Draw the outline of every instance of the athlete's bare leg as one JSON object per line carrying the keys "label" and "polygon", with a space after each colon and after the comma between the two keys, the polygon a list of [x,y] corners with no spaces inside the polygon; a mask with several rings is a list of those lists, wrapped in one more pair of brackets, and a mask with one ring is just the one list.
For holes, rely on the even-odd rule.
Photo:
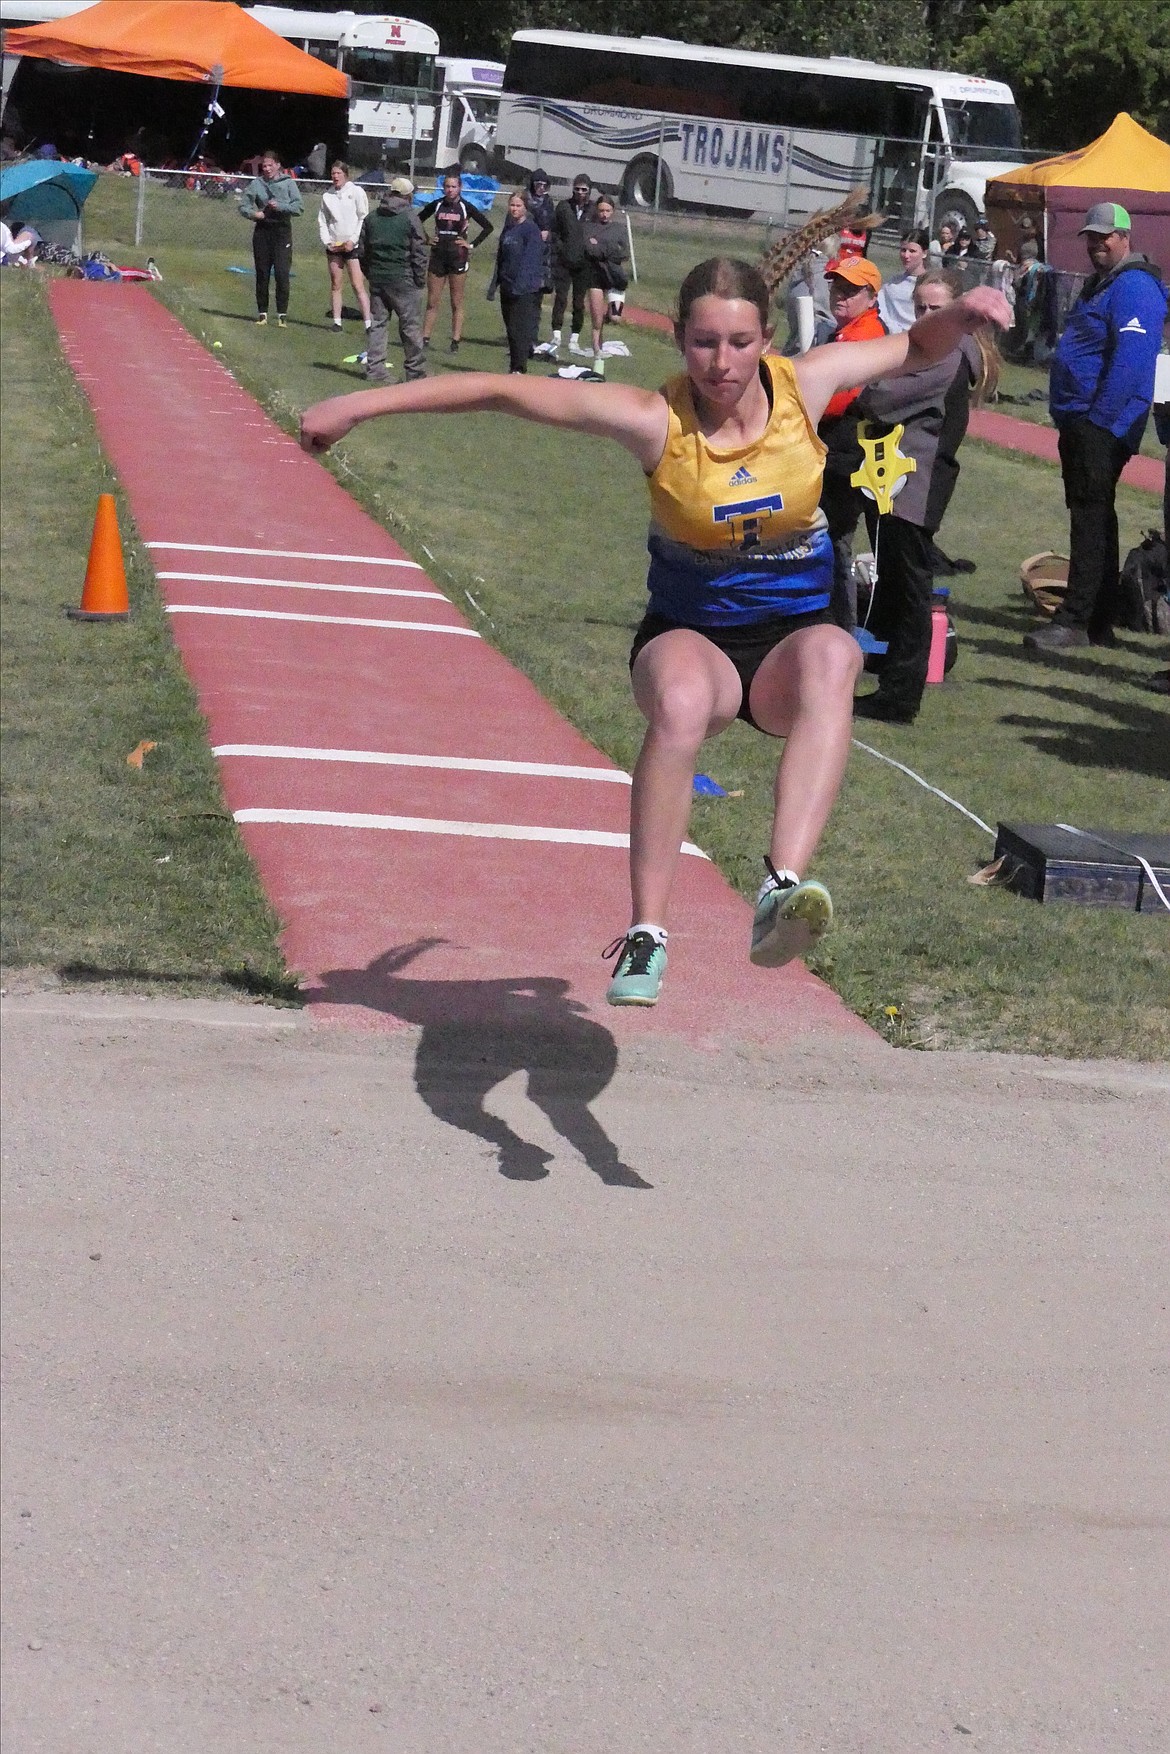
{"label": "athlete's bare leg", "polygon": [[449,276],[450,299],[452,318],[452,341],[458,343],[461,339],[462,333],[466,277],[464,273]]}
{"label": "athlete's bare leg", "polygon": [[853,689],[864,660],[856,640],[839,628],[825,625],[805,628],[790,635],[768,654],[753,679],[750,697],[751,716],[764,732],[786,738],[775,781],[775,811],[770,857],[777,869],[790,869],[803,878],[836,799],[848,758],[852,731]]}
{"label": "athlete's bare leg", "polygon": [[330,282],[330,303],[332,319],[336,324],[341,321],[342,305],[342,272],[341,263],[335,255],[331,253],[326,256]]}
{"label": "athlete's bare leg", "polygon": [[348,271],[365,325],[369,327],[371,316],[369,295],[359,261],[355,258],[350,258],[347,264]]}
{"label": "athlete's bare leg", "polygon": [[423,328],[423,342],[429,341],[433,332],[437,318],[441,298],[447,277],[433,274],[428,271],[427,280],[427,297]]}
{"label": "athlete's bare leg", "polygon": [[592,333],[592,343],[595,356],[600,356],[603,344],[603,333],[607,311],[607,296],[603,289],[590,287],[587,294],[588,308]]}
{"label": "athlete's bare leg", "polygon": [[641,651],[632,670],[633,697],[649,724],[634,772],[632,785],[630,867],[633,923],[648,922],[665,927],[674,877],[690,814],[696,758],[704,740],[721,732],[734,720],[743,698],[739,677],[731,661],[710,642],[690,630],[674,629],[655,638]]}

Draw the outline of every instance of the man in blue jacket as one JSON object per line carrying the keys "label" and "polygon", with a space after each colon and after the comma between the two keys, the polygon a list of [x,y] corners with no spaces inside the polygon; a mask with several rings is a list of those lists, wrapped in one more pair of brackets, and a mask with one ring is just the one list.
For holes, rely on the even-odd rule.
{"label": "man in blue jacket", "polygon": [[1065,600],[1051,623],[1025,636],[1023,645],[1040,653],[1114,642],[1113,628],[1118,608],[1119,540],[1114,496],[1123,467],[1139,447],[1152,402],[1155,365],[1169,298],[1159,271],[1144,255],[1130,253],[1130,215],[1118,203],[1105,201],[1092,206],[1081,229],[1094,270],[1071,311],[1051,363],[1050,410],[1059,435],[1059,451],[1070,524],[1070,570]]}

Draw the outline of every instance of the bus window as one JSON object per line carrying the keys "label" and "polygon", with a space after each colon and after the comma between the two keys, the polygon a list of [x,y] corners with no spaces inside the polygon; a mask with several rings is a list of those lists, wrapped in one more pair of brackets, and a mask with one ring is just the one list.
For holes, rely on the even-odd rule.
{"label": "bus window", "polygon": [[988,150],[1017,153],[1022,145],[1019,113],[1013,105],[988,103],[967,104],[960,101],[944,100],[944,107],[950,131],[952,147],[961,155],[976,156]]}
{"label": "bus window", "polygon": [[434,57],[363,48],[349,48],[343,51],[342,70],[358,83],[380,86],[432,89],[434,74]]}
{"label": "bus window", "polygon": [[537,94],[546,98],[703,116],[729,121],[916,140],[924,135],[929,94],[927,88],[886,81],[792,69],[745,68],[693,59],[512,40],[505,80],[506,90]]}

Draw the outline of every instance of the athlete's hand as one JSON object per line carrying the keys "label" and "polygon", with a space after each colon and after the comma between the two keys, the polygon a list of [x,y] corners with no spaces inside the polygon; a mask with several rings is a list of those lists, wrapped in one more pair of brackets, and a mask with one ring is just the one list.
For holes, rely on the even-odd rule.
{"label": "athlete's hand", "polygon": [[991,322],[1005,329],[1010,329],[1014,321],[1014,313],[1005,296],[991,287],[983,286],[975,288],[961,296],[955,303],[964,313],[968,330],[973,331],[985,323]]}
{"label": "athlete's hand", "polygon": [[343,396],[322,401],[305,411],[300,422],[299,439],[302,449],[313,455],[323,454],[351,431],[358,422],[358,418],[352,407],[353,397]]}

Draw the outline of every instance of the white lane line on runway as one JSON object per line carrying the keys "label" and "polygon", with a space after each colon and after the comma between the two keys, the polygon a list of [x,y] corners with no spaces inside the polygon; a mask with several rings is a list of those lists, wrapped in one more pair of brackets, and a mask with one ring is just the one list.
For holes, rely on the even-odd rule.
{"label": "white lane line on runway", "polygon": [[212,753],[218,757],[227,756],[399,766],[404,767],[507,774],[594,781],[630,786],[630,775],[616,769],[518,761],[290,746],[251,744],[224,744],[213,747]]}
{"label": "white lane line on runway", "polygon": [[[384,830],[480,838],[604,846],[616,848],[629,848],[629,835],[604,831],[446,820],[349,812],[255,808],[244,808],[233,813],[237,822],[327,826]],[[683,842],[680,850],[684,853],[704,859],[708,856],[693,843]]]}
{"label": "white lane line on runway", "polygon": [[479,633],[471,629],[451,624],[434,624],[420,622],[323,615],[270,610],[183,604],[167,605],[167,614],[191,614],[254,619],[271,619],[292,622],[335,625],[358,628],[371,628],[430,632],[479,638]]}
{"label": "white lane line on runway", "polygon": [[350,555],[330,552],[288,551],[259,548],[192,543],[152,541],[145,544],[148,549],[201,553],[215,553],[309,560],[334,561],[347,564],[364,564],[389,566],[424,571],[422,565],[407,559]]}
{"label": "white lane line on runway", "polygon": [[442,593],[431,590],[415,590],[407,588],[379,587],[269,578],[254,576],[196,572],[160,571],[156,575],[159,579],[261,586],[342,593],[428,599],[446,601]]}

